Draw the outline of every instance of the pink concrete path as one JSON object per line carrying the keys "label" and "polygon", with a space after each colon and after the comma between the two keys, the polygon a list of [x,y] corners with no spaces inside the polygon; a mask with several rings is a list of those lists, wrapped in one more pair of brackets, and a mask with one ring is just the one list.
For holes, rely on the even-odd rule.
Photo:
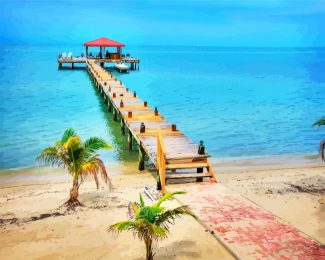
{"label": "pink concrete path", "polygon": [[183,204],[188,206],[204,225],[209,229],[214,232],[215,236],[221,241],[240,259],[301,259],[305,260],[310,259],[325,259],[325,247],[278,218],[245,198],[227,189],[220,184],[200,183],[186,184],[171,185],[167,186],[168,191],[182,190],[187,192],[187,194],[178,196],[178,200]]}

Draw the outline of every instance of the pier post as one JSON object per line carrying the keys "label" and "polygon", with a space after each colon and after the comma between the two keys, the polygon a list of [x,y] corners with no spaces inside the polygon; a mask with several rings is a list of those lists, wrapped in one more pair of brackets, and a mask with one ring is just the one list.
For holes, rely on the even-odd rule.
{"label": "pier post", "polygon": [[108,112],[112,112],[112,105],[110,101],[108,100],[110,99],[106,99],[109,101],[107,102],[108,108]]}
{"label": "pier post", "polygon": [[124,135],[125,135],[125,123],[123,119],[121,117],[121,134]]}
{"label": "pier post", "polygon": [[129,150],[132,150],[132,134],[130,130],[128,132],[128,146]]}
{"label": "pier post", "polygon": [[[200,141],[200,143],[198,149],[198,154],[203,155],[205,154],[205,147],[203,141]],[[203,173],[203,168],[197,168],[197,173]],[[203,178],[201,177],[197,178],[196,179],[197,182],[202,182],[203,180]]]}
{"label": "pier post", "polygon": [[60,62],[58,62],[58,69],[61,69],[62,67],[62,63]]}
{"label": "pier post", "polygon": [[116,121],[117,121],[117,113],[116,109],[113,108],[113,120]]}
{"label": "pier post", "polygon": [[139,151],[139,165],[138,169],[141,171],[143,171],[145,167],[144,166],[145,152],[140,142]]}
{"label": "pier post", "polygon": [[72,61],[71,66],[73,70],[74,67],[74,63]]}

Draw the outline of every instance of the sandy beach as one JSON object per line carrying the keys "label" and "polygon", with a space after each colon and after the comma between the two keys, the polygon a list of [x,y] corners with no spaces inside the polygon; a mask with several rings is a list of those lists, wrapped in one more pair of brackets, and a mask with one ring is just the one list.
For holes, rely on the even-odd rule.
{"label": "sandy beach", "polygon": [[[0,240],[1,246],[0,253],[2,259],[22,259],[27,257],[31,259],[77,259],[145,259],[145,244],[135,239],[131,233],[125,233],[116,238],[115,236],[106,232],[107,227],[115,222],[127,219],[127,206],[130,201],[138,200],[139,192],[146,186],[155,187],[155,181],[151,174],[147,171],[140,173],[133,169],[137,169],[136,164],[119,168],[109,167],[110,171],[119,172],[120,176],[113,176],[112,180],[114,187],[114,191],[108,191],[107,187],[102,186],[97,191],[94,182],[87,182],[81,187],[80,200],[85,206],[74,211],[68,212],[59,207],[66,201],[71,184],[67,176],[62,171],[50,169],[48,173],[46,167],[36,170],[26,170],[31,176],[22,182],[24,170],[5,173],[6,177],[2,177],[0,190],[1,194],[0,208],[1,216]],[[185,217],[177,222],[171,229],[171,236],[158,244],[156,259],[234,259],[221,244],[195,220],[190,217]],[[43,172],[48,180],[29,181]],[[179,205],[175,200],[166,205],[173,206]]]}
{"label": "sandy beach", "polygon": [[[146,185],[154,190],[155,182],[151,172],[146,171],[139,173],[135,164],[129,164],[109,166],[114,189],[110,191],[103,185],[97,191],[93,182],[87,182],[81,187],[80,200],[85,206],[74,211],[67,211],[61,206],[67,198],[71,183],[68,174],[59,169],[35,168],[2,172],[0,179],[0,191],[1,195],[0,208],[1,221],[0,238],[1,245],[0,253],[3,259],[21,259],[25,258],[36,259],[78,258],[87,259],[144,259],[145,252],[143,243],[133,238],[132,233],[125,233],[117,238],[105,231],[110,224],[127,218],[127,206],[129,202],[137,199],[139,193]],[[325,166],[300,166],[295,168],[228,170],[223,169],[220,173],[216,167],[218,181],[234,192],[242,195],[271,212],[321,243],[325,242],[325,227],[324,223],[325,213]],[[159,243],[155,259],[234,259],[220,243],[217,239],[195,220],[189,217],[185,217],[172,227],[170,237]],[[176,206],[178,202],[172,201],[167,206]]]}

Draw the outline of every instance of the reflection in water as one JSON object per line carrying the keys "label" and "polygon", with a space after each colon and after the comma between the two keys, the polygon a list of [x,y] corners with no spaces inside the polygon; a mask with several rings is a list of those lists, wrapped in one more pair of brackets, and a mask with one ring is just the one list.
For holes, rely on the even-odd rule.
{"label": "reflection in water", "polygon": [[107,127],[108,135],[111,136],[111,141],[115,151],[116,156],[116,160],[124,162],[134,162],[138,160],[138,147],[134,141],[133,151],[130,151],[127,146],[127,136],[121,134],[120,125],[120,120],[115,121],[113,120],[112,113],[108,113],[107,106],[104,99],[97,90],[97,89],[89,74],[88,75],[89,79],[93,87],[94,93],[98,100],[98,103]]}

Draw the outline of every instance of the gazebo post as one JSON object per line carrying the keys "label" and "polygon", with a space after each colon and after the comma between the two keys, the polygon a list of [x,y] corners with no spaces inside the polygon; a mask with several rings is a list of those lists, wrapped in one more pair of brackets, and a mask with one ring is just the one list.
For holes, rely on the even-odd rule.
{"label": "gazebo post", "polygon": [[86,58],[88,58],[88,46],[86,46]]}
{"label": "gazebo post", "polygon": [[121,47],[117,47],[117,52],[119,55],[118,54],[120,60],[121,58]]}

